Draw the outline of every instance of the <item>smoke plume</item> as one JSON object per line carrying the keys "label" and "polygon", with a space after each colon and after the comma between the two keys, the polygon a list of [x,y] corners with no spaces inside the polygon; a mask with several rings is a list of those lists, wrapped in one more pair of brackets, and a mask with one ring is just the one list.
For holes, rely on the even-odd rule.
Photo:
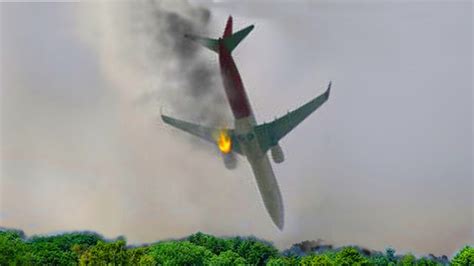
{"label": "smoke plume", "polygon": [[[193,6],[184,1],[140,1],[136,2],[104,3],[95,13],[95,17],[101,21],[94,21],[86,31],[99,26],[98,36],[91,38],[103,38],[101,42],[95,44],[104,58],[104,66],[110,80],[115,81],[123,79],[123,70],[135,74],[130,81],[140,84],[139,88],[135,87],[123,88],[124,97],[136,103],[144,104],[150,107],[164,106],[166,112],[170,109],[180,118],[212,125],[221,125],[228,122],[229,112],[225,98],[222,92],[219,70],[214,61],[210,60],[209,52],[184,37],[185,34],[207,35],[211,15],[209,10],[201,7]],[[95,6],[86,11],[90,13],[92,8],[96,8],[97,4],[90,4]],[[90,16],[82,16],[90,22]]]}

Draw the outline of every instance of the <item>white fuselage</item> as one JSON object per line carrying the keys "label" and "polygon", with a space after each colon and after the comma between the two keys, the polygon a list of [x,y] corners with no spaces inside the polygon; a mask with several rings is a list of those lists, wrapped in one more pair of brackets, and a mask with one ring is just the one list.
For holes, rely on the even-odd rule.
{"label": "white fuselage", "polygon": [[[266,153],[262,152],[254,130],[255,125],[257,124],[238,70],[232,57],[229,50],[225,47],[223,39],[219,39],[218,53],[222,79],[227,98],[235,119],[235,132],[243,154],[247,157],[252,169],[265,206],[273,221],[281,231],[284,224],[284,209],[281,194],[271,165],[268,157]],[[231,35],[231,20],[230,18],[224,34],[224,37]]]}
{"label": "white fuselage", "polygon": [[277,181],[274,174],[270,161],[267,154],[262,152],[253,127],[257,124],[253,114],[248,117],[235,120],[235,132],[242,151],[246,157],[252,169],[260,192],[265,206],[273,221],[279,229],[282,229],[284,225],[284,211],[282,198]]}

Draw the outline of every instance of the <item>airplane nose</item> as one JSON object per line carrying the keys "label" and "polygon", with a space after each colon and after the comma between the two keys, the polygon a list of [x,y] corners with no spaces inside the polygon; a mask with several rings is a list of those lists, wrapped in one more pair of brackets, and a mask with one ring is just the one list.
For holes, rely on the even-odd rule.
{"label": "airplane nose", "polygon": [[265,205],[270,216],[273,222],[277,227],[280,231],[282,231],[284,227],[284,210],[281,199],[281,195],[278,199],[271,202],[271,203],[267,201]]}
{"label": "airplane nose", "polygon": [[268,157],[269,156],[265,154],[264,156],[255,160],[251,157],[248,157],[249,163],[251,164],[257,184],[259,190],[265,207],[274,224],[278,227],[279,230],[283,230],[284,224],[284,210],[282,198],[280,190]]}
{"label": "airplane nose", "polygon": [[282,231],[284,227],[284,218],[282,217],[279,219],[273,220],[273,221],[280,231]]}

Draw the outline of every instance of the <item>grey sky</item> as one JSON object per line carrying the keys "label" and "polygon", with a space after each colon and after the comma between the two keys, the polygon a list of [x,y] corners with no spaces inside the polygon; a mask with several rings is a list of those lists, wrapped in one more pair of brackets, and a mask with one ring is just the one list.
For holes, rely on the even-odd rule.
{"label": "grey sky", "polygon": [[[213,148],[195,144],[182,134],[156,121],[160,105],[173,109],[170,105],[180,101],[183,91],[164,88],[163,75],[150,72],[143,51],[145,40],[136,40],[122,30],[131,19],[109,5],[92,7],[75,3],[21,4],[1,3],[1,133],[0,226],[23,228],[28,233],[47,233],[64,230],[92,229],[111,237],[123,234],[133,243],[187,235],[199,230],[220,235],[251,234],[274,241],[280,248],[302,240],[320,238],[337,245],[354,244],[380,249],[390,245],[398,250],[449,255],[465,244],[474,243],[472,129],[472,1],[439,2],[417,1],[388,2],[352,1],[334,3],[313,1],[269,3],[229,2],[215,4],[195,0],[211,9],[210,35],[221,34],[228,14],[234,15],[235,29],[255,22],[256,28],[235,51],[234,55],[259,122],[271,120],[322,92],[330,79],[334,81],[330,101],[281,142],[287,160],[284,164],[274,165],[285,202],[286,224],[283,233],[274,228],[262,205],[249,168],[244,164],[236,171],[228,172]],[[217,69],[215,55],[203,49],[202,57]],[[136,103],[154,89],[158,96],[145,104]],[[192,104],[192,99],[182,97],[183,103]],[[172,5],[179,13],[188,9]],[[184,120],[187,113],[178,113]]]}

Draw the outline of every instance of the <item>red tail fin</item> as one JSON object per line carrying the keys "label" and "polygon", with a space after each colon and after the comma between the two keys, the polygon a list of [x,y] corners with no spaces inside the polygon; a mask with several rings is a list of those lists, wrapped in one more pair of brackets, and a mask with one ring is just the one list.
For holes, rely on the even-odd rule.
{"label": "red tail fin", "polygon": [[229,16],[228,20],[227,21],[227,22],[223,36],[224,38],[232,35],[232,16]]}

